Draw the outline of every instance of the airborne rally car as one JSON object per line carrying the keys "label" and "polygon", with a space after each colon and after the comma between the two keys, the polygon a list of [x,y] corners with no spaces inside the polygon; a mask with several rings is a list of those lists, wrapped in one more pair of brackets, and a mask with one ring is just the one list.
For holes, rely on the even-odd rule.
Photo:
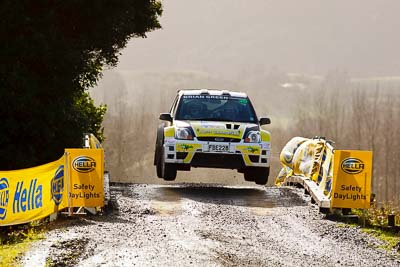
{"label": "airborne rally car", "polygon": [[260,125],[270,124],[270,118],[258,118],[250,101],[245,93],[216,90],[180,90],[171,108],[170,113],[160,113],[160,120],[165,121],[158,127],[155,151],[154,164],[156,168],[158,177],[168,181],[175,180],[178,170],[188,171],[193,167],[207,167],[216,168],[235,169],[244,174],[245,181],[253,181],[258,184],[266,184],[268,180],[270,164],[270,133],[260,128]]}

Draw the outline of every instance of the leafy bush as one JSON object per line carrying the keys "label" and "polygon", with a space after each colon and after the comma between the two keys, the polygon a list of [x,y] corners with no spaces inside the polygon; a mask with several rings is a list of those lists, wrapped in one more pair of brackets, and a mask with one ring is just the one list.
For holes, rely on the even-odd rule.
{"label": "leafy bush", "polygon": [[[386,203],[379,207],[375,205],[371,206],[371,208],[367,209],[365,213],[366,225],[374,227],[387,227],[388,225],[388,215],[392,215],[391,214],[395,215],[395,223],[400,226],[400,208],[394,206],[390,203]],[[359,217],[363,216],[363,211],[361,210],[353,210],[353,214],[354,213],[360,216]]]}
{"label": "leafy bush", "polygon": [[65,147],[80,147],[83,132],[92,132],[102,140],[101,122],[106,108],[102,106],[96,108],[85,90],[95,85],[100,77],[104,66],[115,66],[118,61],[119,51],[126,46],[128,40],[133,37],[146,37],[146,32],[161,28],[158,19],[162,12],[161,3],[156,0],[140,0],[134,1],[126,0],[100,1],[96,0],[78,1],[21,1],[5,0],[0,2],[0,34],[3,38],[0,44],[0,98],[2,102],[0,106],[0,169],[4,170],[30,167],[57,159],[61,156]]}

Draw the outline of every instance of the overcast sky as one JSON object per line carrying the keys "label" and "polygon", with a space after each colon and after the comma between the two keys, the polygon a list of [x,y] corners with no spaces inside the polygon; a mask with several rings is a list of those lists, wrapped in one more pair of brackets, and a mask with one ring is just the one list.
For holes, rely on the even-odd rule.
{"label": "overcast sky", "polygon": [[351,76],[387,76],[400,75],[400,1],[396,0],[318,0],[269,1],[263,0],[164,0],[164,12],[161,18],[162,29],[148,34],[148,39],[132,39],[120,58],[118,70],[151,71],[200,71],[228,76],[232,76],[244,70],[265,71],[275,68],[288,72],[323,75],[334,69],[347,70]]}

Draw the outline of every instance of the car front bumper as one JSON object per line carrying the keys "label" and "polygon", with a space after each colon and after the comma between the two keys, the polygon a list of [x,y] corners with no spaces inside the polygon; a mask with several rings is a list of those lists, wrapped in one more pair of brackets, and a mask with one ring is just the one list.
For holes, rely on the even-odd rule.
{"label": "car front bumper", "polygon": [[[171,163],[188,165],[194,167],[208,167],[215,168],[238,169],[242,169],[246,167],[270,167],[270,142],[251,143],[237,142],[216,142],[192,140],[178,140],[174,138],[166,138],[164,144],[164,159],[166,163]],[[210,148],[217,145],[229,148],[225,151],[210,151]]]}

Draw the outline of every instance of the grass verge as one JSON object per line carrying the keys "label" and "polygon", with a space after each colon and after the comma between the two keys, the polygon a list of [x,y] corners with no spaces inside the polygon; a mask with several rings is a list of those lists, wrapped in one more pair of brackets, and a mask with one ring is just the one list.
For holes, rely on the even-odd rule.
{"label": "grass verge", "polygon": [[44,237],[44,230],[43,226],[39,226],[32,223],[25,225],[21,226],[5,227],[0,227],[0,267],[13,266],[19,266],[22,255],[28,250],[31,243],[36,240],[43,239]]}
{"label": "grass verge", "polygon": [[[333,220],[339,222],[336,227],[362,227],[361,231],[371,235],[385,243],[379,247],[389,251],[394,250],[400,255],[400,209],[389,205],[384,205],[381,207],[372,207],[364,211],[360,209],[352,209],[350,213],[349,211],[344,214],[344,210],[335,210],[331,213],[327,215],[327,219]],[[388,215],[395,215],[395,227],[389,227],[388,225]],[[365,221],[361,218],[365,218]]]}
{"label": "grass verge", "polygon": [[[351,213],[357,214],[359,218],[365,215],[365,222],[366,228],[361,229],[364,232],[370,234],[381,240],[386,243],[380,247],[386,250],[396,250],[400,255],[400,209],[394,206],[390,204],[385,204],[380,207],[373,206],[369,209],[363,212],[363,210],[353,209]],[[395,215],[395,227],[388,227],[388,215]]]}
{"label": "grass verge", "polygon": [[385,245],[379,246],[382,248],[388,251],[395,250],[400,254],[400,233],[395,231],[393,231],[377,228],[363,228],[362,231],[366,233],[370,234],[381,240],[385,242]]}

